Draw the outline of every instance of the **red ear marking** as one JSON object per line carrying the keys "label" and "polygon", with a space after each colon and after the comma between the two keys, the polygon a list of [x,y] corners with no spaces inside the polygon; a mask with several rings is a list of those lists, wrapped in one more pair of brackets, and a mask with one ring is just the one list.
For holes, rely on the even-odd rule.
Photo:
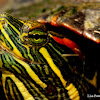
{"label": "red ear marking", "polygon": [[52,36],[54,40],[60,44],[64,45],[63,39],[59,38],[55,36]]}
{"label": "red ear marking", "polygon": [[77,54],[79,54],[80,50],[79,46],[74,42],[71,40],[67,38],[63,38],[64,45],[68,47],[72,50]]}
{"label": "red ear marking", "polygon": [[52,36],[54,40],[60,44],[67,46],[69,48],[75,52],[75,53],[80,55],[81,53],[79,46],[74,42],[71,40],[67,38],[62,38],[62,39],[58,37],[54,36]]}

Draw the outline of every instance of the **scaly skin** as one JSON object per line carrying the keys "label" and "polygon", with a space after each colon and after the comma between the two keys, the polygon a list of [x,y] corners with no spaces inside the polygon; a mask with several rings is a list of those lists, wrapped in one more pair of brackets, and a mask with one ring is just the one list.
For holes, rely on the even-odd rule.
{"label": "scaly skin", "polygon": [[[72,41],[72,40],[65,38],[61,38],[53,35],[47,32],[46,33],[46,29],[44,25],[38,22],[22,21],[14,18],[8,14],[5,13],[0,15],[0,47],[1,45],[0,52],[0,67],[2,70],[2,78],[1,76],[3,88],[7,100],[38,100],[70,100],[68,99],[77,100],[84,100],[87,98],[87,94],[96,93],[96,90],[93,85],[92,85],[83,77],[81,72],[76,70],[81,67],[83,67],[81,61],[79,57],[81,53],[80,49],[77,44]],[[68,56],[64,56],[64,54],[66,55]],[[75,56],[75,54],[77,55],[79,56]],[[79,64],[76,63],[78,62]]]}

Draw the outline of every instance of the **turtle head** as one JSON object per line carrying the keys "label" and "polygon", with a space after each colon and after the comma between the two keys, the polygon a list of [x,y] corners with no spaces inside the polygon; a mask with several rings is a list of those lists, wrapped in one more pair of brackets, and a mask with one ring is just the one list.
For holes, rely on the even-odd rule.
{"label": "turtle head", "polygon": [[23,55],[26,55],[26,52],[23,52],[27,49],[32,48],[30,47],[34,48],[38,48],[45,45],[47,42],[49,36],[48,35],[46,32],[46,30],[45,25],[42,24],[38,22],[34,21],[25,21],[19,20],[6,13],[4,13],[0,15],[0,45],[3,46],[7,49],[11,50],[11,52],[12,52],[18,55],[18,56],[22,56],[23,58]]}
{"label": "turtle head", "polygon": [[22,44],[35,46],[38,45],[38,46],[44,44],[46,41],[48,34],[46,33],[46,29],[45,25],[42,24],[42,23],[35,21],[22,21],[17,19],[6,13],[2,14],[1,13],[0,20],[0,26],[1,34],[2,34],[6,37],[4,38],[8,38],[5,36],[9,36],[10,40],[12,36],[14,38],[15,38],[21,42]]}

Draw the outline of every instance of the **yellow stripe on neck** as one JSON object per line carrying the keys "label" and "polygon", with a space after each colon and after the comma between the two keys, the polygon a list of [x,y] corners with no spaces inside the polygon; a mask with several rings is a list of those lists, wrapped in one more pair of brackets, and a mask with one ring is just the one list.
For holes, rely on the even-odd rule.
{"label": "yellow stripe on neck", "polygon": [[7,22],[16,32],[17,33],[20,35],[20,32],[14,27],[16,26],[14,26],[6,19],[5,19]]}
{"label": "yellow stripe on neck", "polygon": [[[9,71],[9,74],[2,74],[2,77],[4,89],[5,89],[5,84],[6,77],[10,77],[15,83],[18,88],[18,89],[21,93],[24,99],[25,100],[29,100],[27,99],[31,98],[31,100],[35,100],[31,94],[29,92],[23,83],[16,77],[15,76],[15,75],[11,73],[11,75]],[[5,90],[5,91],[6,91],[7,90]]]}
{"label": "yellow stripe on neck", "polygon": [[22,55],[19,50],[18,50],[14,44],[11,40],[9,36],[5,31],[2,25],[0,25],[1,31],[5,37],[9,42],[12,46],[13,48],[13,52],[15,53],[20,57],[22,57]]}
{"label": "yellow stripe on neck", "polygon": [[[60,70],[58,68],[54,63],[46,48],[42,47],[42,49],[41,47],[39,51],[47,61],[51,68],[56,74],[60,79],[64,87],[66,87],[66,85],[67,81],[65,80],[64,79],[62,75]],[[58,61],[58,63],[59,63],[59,62]]]}
{"label": "yellow stripe on neck", "polygon": [[23,66],[26,70],[30,77],[39,85],[44,89],[48,86],[47,85],[41,81],[39,77],[37,77],[39,76],[35,74],[35,73],[27,63],[21,60],[14,57],[14,59],[22,65],[23,65]]}

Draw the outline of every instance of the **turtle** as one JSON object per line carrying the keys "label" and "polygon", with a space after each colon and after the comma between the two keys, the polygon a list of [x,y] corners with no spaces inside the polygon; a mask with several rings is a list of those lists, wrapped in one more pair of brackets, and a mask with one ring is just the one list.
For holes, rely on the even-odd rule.
{"label": "turtle", "polygon": [[[51,16],[47,13],[35,19],[35,21],[24,21],[20,19],[16,19],[16,18],[6,13],[0,14],[0,55],[1,87],[1,98],[9,100],[71,100],[86,100],[92,98],[88,98],[88,95],[99,94],[99,86],[97,86],[97,72],[93,73],[93,75],[86,75],[84,64],[84,62],[86,67],[88,61],[88,57],[92,57],[86,54],[90,53],[83,49],[85,47],[81,48],[83,42],[81,41],[89,42],[89,50],[92,48],[97,47],[96,52],[98,48],[100,49],[99,43],[100,43],[99,25],[100,15],[100,10],[92,9],[83,10],[77,12],[75,7],[67,8],[60,7],[62,8],[55,10],[59,12],[57,13],[54,11],[51,12]],[[91,13],[96,13],[94,14],[98,16],[92,18],[95,20],[96,18],[96,22],[89,18]],[[83,18],[86,18],[85,23],[85,31],[83,25],[84,22]],[[70,32],[72,34],[63,34],[66,32]],[[85,16],[87,12],[89,15]],[[59,34],[55,32],[60,31]],[[92,47],[93,43],[95,46]],[[69,30],[65,28],[71,29]],[[91,77],[92,76],[92,80]]]}

